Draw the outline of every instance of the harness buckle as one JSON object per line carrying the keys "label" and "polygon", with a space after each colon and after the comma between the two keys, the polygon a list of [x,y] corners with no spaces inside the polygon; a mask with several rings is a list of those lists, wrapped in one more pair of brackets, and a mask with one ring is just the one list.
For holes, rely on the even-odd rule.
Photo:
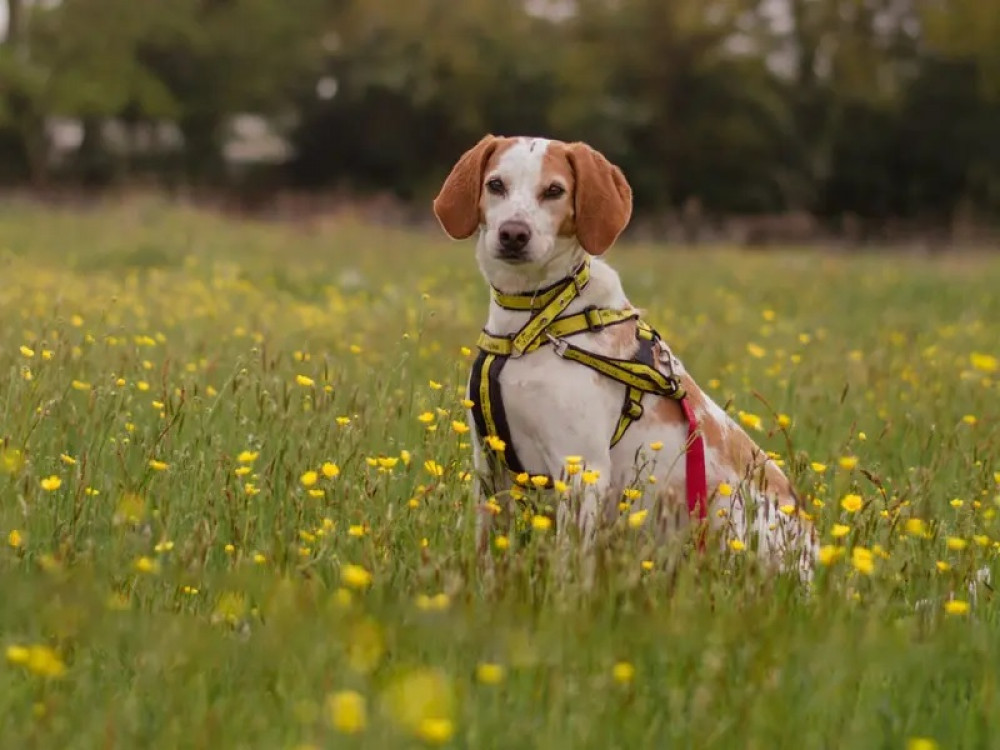
{"label": "harness buckle", "polygon": [[569,345],[564,339],[558,338],[546,331],[545,334],[551,344],[552,344],[554,353],[562,359],[565,355]]}
{"label": "harness buckle", "polygon": [[591,305],[586,307],[581,311],[587,323],[589,332],[601,332],[606,326],[601,317],[598,309],[596,305]]}

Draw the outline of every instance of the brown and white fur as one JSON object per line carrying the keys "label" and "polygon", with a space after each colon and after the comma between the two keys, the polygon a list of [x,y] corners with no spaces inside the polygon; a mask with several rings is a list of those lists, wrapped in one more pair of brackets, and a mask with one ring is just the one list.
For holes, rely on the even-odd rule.
{"label": "brown and white fur", "polygon": [[[591,305],[616,309],[633,309],[614,270],[598,257],[608,250],[631,219],[632,191],[621,171],[588,145],[535,138],[507,138],[488,135],[462,156],[451,171],[433,204],[435,213],[447,235],[460,240],[478,233],[477,261],[488,283],[503,293],[525,293],[566,279],[590,254],[592,279],[564,314],[571,314]],[[613,449],[608,447],[623,405],[624,386],[578,363],[560,359],[549,345],[507,363],[500,380],[511,435],[518,454],[530,474],[564,475],[567,456],[581,456],[587,468],[600,473],[597,482],[576,488],[582,499],[576,518],[585,541],[591,539],[597,523],[615,514],[627,486],[645,489],[634,509],[649,508],[651,518],[687,518],[684,451],[688,437],[686,420],[677,402],[647,394],[643,399],[644,412]],[[811,524],[799,517],[796,494],[782,471],[696,383],[674,357],[674,365],[697,415],[705,442],[711,525],[724,541],[735,538],[756,548],[762,557],[776,561],[790,552],[807,578],[814,564],[816,544]],[[597,333],[576,334],[571,341],[584,349],[619,358],[630,358],[637,346],[632,320]],[[495,335],[517,333],[529,313],[504,309],[491,300],[485,329]],[[477,439],[474,446],[477,472],[490,471]],[[556,515],[559,528],[573,519],[565,501]],[[481,514],[480,545],[488,540],[489,514]],[[716,492],[722,482],[735,489],[729,498]],[[505,486],[506,477],[493,477],[495,486]],[[649,448],[657,441],[664,445],[658,452]]]}

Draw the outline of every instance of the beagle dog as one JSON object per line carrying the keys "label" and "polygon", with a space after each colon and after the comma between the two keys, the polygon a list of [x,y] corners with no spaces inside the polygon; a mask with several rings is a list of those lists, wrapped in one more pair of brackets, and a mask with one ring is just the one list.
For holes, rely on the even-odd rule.
{"label": "beagle dog", "polygon": [[477,542],[487,549],[493,516],[515,500],[539,490],[557,493],[557,530],[575,521],[587,545],[598,526],[620,514],[620,502],[630,502],[630,514],[660,530],[685,527],[693,510],[691,483],[703,482],[700,518],[731,549],[755,549],[760,557],[810,575],[816,555],[815,533],[782,469],[699,386],[627,299],[617,273],[601,259],[630,221],[633,193],[621,170],[588,145],[536,138],[486,136],[457,160],[432,205],[443,230],[454,240],[477,235],[476,254],[480,270],[492,289],[488,316],[468,394],[481,508]]}

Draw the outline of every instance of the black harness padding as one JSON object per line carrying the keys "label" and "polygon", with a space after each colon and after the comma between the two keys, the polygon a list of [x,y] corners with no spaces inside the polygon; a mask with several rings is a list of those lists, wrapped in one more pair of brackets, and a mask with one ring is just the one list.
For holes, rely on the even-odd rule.
{"label": "black harness padding", "polygon": [[[478,434],[481,440],[493,434],[504,442],[504,450],[495,452],[486,447],[487,454],[492,453],[498,455],[505,466],[517,475],[526,471],[515,450],[501,395],[500,375],[509,358],[481,350],[473,365],[470,381],[470,398],[473,402],[472,411]],[[481,397],[484,375],[487,380],[488,404],[489,412],[485,412]]]}

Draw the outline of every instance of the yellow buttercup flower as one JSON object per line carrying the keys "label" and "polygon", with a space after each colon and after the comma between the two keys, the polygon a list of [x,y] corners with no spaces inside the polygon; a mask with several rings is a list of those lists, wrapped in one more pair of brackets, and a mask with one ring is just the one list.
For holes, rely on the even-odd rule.
{"label": "yellow buttercup flower", "polygon": [[336,731],[346,734],[356,734],[364,730],[367,725],[367,714],[365,698],[359,693],[351,690],[345,690],[328,695],[326,700],[327,716],[329,722]]}
{"label": "yellow buttercup flower", "polygon": [[42,479],[40,483],[41,488],[46,491],[54,491],[59,489],[62,485],[62,479],[55,475],[50,476]]}
{"label": "yellow buttercup flower", "polygon": [[494,663],[479,663],[476,669],[476,678],[479,683],[494,685],[502,682],[505,676],[505,669],[502,665]]}
{"label": "yellow buttercup flower", "polygon": [[861,509],[863,505],[863,500],[861,496],[856,494],[846,494],[841,500],[841,507],[849,513],[855,513]]}
{"label": "yellow buttercup flower", "polygon": [[970,608],[968,602],[961,600],[951,600],[944,603],[945,612],[949,615],[957,615],[959,616],[968,614]]}
{"label": "yellow buttercup flower", "polygon": [[366,588],[371,584],[373,576],[368,570],[361,566],[352,564],[345,564],[341,570],[341,579],[346,586],[356,589],[362,589]]}

